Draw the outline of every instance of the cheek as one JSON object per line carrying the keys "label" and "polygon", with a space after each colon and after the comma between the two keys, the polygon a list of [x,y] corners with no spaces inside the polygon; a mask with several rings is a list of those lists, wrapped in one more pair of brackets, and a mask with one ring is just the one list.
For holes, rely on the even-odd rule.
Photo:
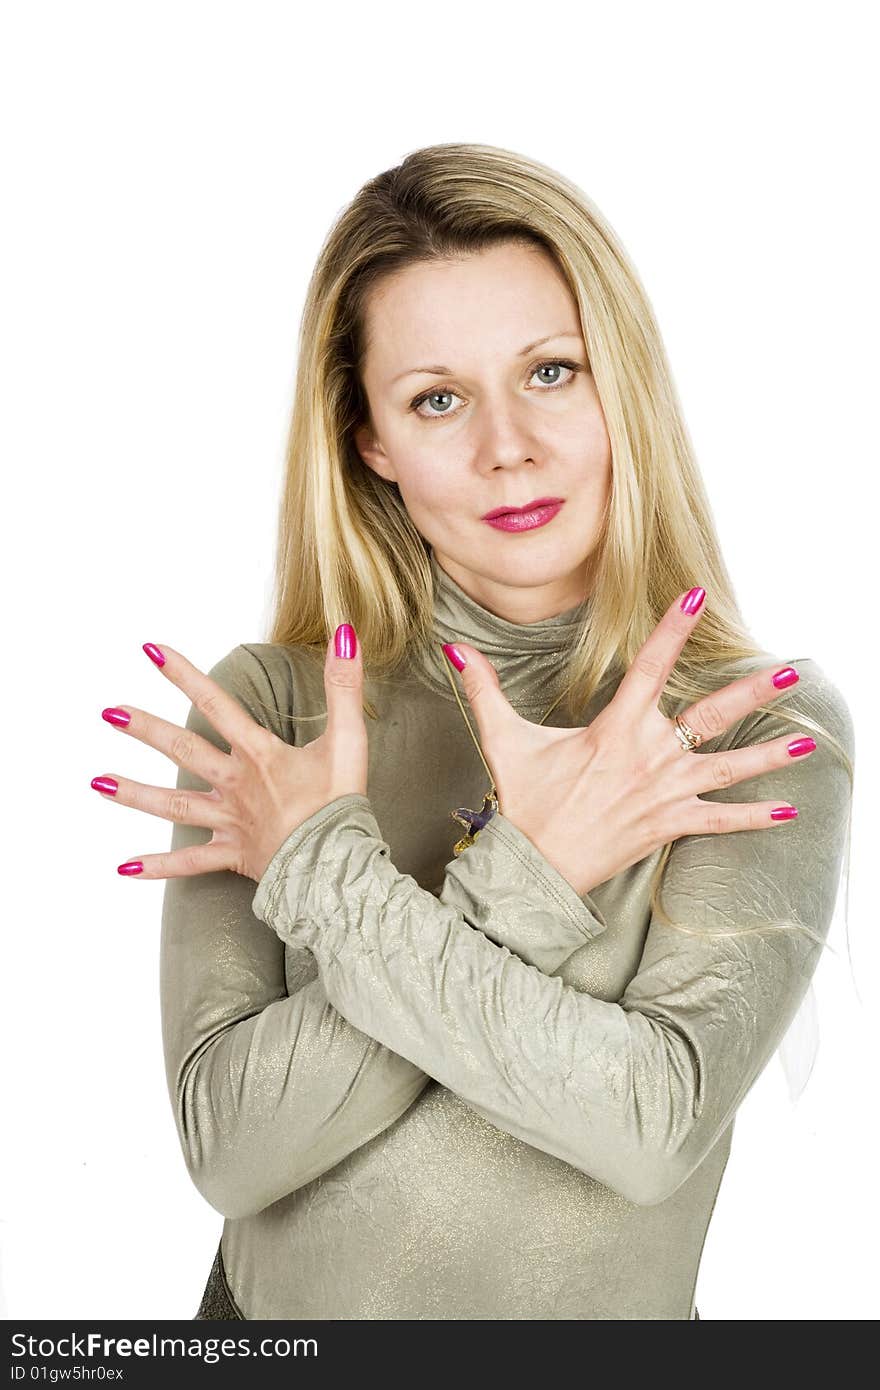
{"label": "cheek", "polygon": [[602,411],[592,406],[583,411],[561,420],[555,442],[560,454],[571,467],[591,476],[610,474],[611,458],[611,447]]}
{"label": "cheek", "polygon": [[398,485],[405,506],[415,520],[441,515],[455,510],[456,489],[452,480],[451,470],[444,467],[436,452],[420,458],[411,453],[404,468],[398,468]]}

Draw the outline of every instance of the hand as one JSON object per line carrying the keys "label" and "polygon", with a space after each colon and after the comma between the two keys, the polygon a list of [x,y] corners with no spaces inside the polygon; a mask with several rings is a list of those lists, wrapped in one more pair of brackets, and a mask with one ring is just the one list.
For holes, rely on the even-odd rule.
{"label": "hand", "polygon": [[[675,600],[639,652],[611,700],[587,728],[558,728],[534,724],[517,715],[503,693],[494,667],[476,648],[465,642],[454,644],[467,662],[460,676],[479,727],[481,747],[494,779],[501,813],[523,832],[581,896],[666,843],[687,834],[717,834],[777,826],[769,813],[784,802],[721,803],[702,801],[699,795],[788,764],[791,756],[814,751],[814,740],[798,739],[795,755],[788,752],[790,737],[782,736],[745,748],[709,754],[683,750],[672,721],[659,712],[658,700],[698,616],[681,611],[682,596]],[[711,738],[783,691],[772,683],[775,667],[742,677],[685,709],[680,717],[705,739]]]}
{"label": "hand", "polygon": [[[231,747],[227,755],[203,737],[135,707],[116,706],[132,717],[122,731],[156,748],[212,786],[211,792],[154,787],[123,778],[96,778],[91,785],[117,802],[174,822],[211,828],[213,836],[207,844],[142,857],[139,877],[150,879],[193,875],[227,869],[259,882],[278,848],[293,831],[318,810],[344,794],[367,792],[368,743],[362,708],[363,665],[357,641],[354,657],[336,657],[331,639],[325,656],[324,679],[328,716],[325,732],[301,749],[289,745],[254,720],[231,695],[174,649],[164,644],[159,649],[165,657],[162,673],[183,691]],[[118,788],[114,795],[109,783],[116,781]],[[119,872],[138,872],[124,865]]]}

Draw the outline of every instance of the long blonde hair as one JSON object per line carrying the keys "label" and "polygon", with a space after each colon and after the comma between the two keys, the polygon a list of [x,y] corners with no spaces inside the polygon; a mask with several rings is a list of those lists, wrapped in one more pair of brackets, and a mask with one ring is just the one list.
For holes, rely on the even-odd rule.
{"label": "long blonde hair", "polygon": [[[297,372],[278,530],[272,624],[267,641],[309,649],[322,662],[329,635],[341,621],[354,623],[364,655],[365,678],[388,680],[411,645],[432,640],[433,593],[429,549],[408,515],[397,487],[363,463],[353,441],[354,429],[370,417],[360,374],[366,351],[366,301],[383,278],[417,262],[468,255],[507,240],[538,247],[553,256],[577,303],[585,345],[610,437],[613,475],[601,538],[593,559],[590,619],[569,652],[564,678],[570,711],[582,710],[605,681],[622,675],[675,597],[699,581],[711,598],[666,687],[660,707],[670,716],[748,668],[773,658],[747,633],[735,598],[654,313],[634,267],[612,228],[584,192],[552,168],[508,150],[481,144],[445,143],[419,149],[366,183],[336,219],[321,248],[307,291],[300,331]],[[817,721],[778,700],[757,709],[787,715],[793,723],[830,742],[853,780],[853,764],[843,743]],[[668,844],[652,881],[651,908],[669,925],[696,932],[668,919],[658,900]],[[785,921],[768,925],[793,926],[826,945],[805,923]]]}

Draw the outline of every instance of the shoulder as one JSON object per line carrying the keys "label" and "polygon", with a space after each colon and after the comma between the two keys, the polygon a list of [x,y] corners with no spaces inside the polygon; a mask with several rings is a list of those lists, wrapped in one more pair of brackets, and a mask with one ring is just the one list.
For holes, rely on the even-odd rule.
{"label": "shoulder", "polygon": [[[711,685],[716,691],[749,673],[794,667],[800,680],[764,701],[764,708],[750,713],[696,751],[695,755],[742,750],[775,740],[813,736],[817,746],[808,756],[785,759],[782,765],[745,773],[732,759],[733,781],[698,793],[702,800],[740,803],[770,801],[795,805],[799,815],[781,832],[731,835],[725,851],[733,862],[748,864],[749,888],[771,893],[774,884],[786,883],[786,864],[797,865],[799,873],[812,879],[816,895],[834,880],[835,863],[845,837],[851,808],[854,776],[854,735],[850,708],[840,688],[817,659],[767,652],[715,668]],[[717,845],[710,849],[706,869],[713,865],[717,876],[722,849]]]}
{"label": "shoulder", "polygon": [[805,657],[775,656],[769,653],[759,658],[750,658],[737,664],[739,669],[726,679],[731,680],[751,671],[792,667],[798,672],[798,681],[767,701],[768,708],[749,714],[737,724],[730,746],[741,746],[780,735],[790,728],[803,729],[792,716],[804,719],[821,734],[837,743],[851,761],[854,756],[854,728],[850,708],[842,690],[826,669],[815,658]]}
{"label": "shoulder", "polygon": [[217,660],[207,674],[236,699],[256,721],[290,743],[295,740],[290,716],[304,705],[303,692],[309,689],[315,678],[322,682],[322,669],[312,653],[303,648],[263,642],[245,642],[235,646]]}

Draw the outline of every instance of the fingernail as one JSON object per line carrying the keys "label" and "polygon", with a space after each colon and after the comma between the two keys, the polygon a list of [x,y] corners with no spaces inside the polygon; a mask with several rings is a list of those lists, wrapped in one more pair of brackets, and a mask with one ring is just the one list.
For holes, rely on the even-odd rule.
{"label": "fingernail", "polygon": [[166,658],[158,646],[151,643],[146,643],[142,645],[144,651],[157,666],[164,666]]}
{"label": "fingernail", "polygon": [[778,688],[784,688],[796,683],[799,679],[799,674],[795,668],[789,666],[783,668],[776,672],[772,678],[773,684]]}
{"label": "fingernail", "polygon": [[697,614],[704,600],[706,591],[700,587],[694,587],[685,595],[680,604],[681,610],[689,615]]}
{"label": "fingernail", "polygon": [[102,712],[102,718],[113,725],[123,727],[129,725],[132,716],[124,710],[116,707],[107,707]]}
{"label": "fingernail", "polygon": [[131,876],[139,874],[143,871],[143,863],[140,861],[128,861],[118,866],[118,874],[126,876]]}
{"label": "fingernail", "polygon": [[106,777],[98,776],[92,779],[90,785],[93,789],[115,795],[118,790],[118,784],[116,780],[111,777]]}
{"label": "fingernail", "polygon": [[459,672],[465,668],[466,664],[465,658],[455,645],[451,644],[443,644],[442,647],[443,652]]}
{"label": "fingernail", "polygon": [[793,806],[782,806],[770,811],[770,818],[778,821],[792,819],[798,815],[797,809]]}
{"label": "fingernail", "polygon": [[357,640],[354,628],[348,623],[343,623],[338,626],[335,633],[335,656],[348,659],[355,658],[357,651]]}
{"label": "fingernail", "polygon": [[816,748],[816,744],[812,737],[806,736],[794,740],[787,745],[788,752],[793,757],[797,757],[802,756],[811,752]]}

